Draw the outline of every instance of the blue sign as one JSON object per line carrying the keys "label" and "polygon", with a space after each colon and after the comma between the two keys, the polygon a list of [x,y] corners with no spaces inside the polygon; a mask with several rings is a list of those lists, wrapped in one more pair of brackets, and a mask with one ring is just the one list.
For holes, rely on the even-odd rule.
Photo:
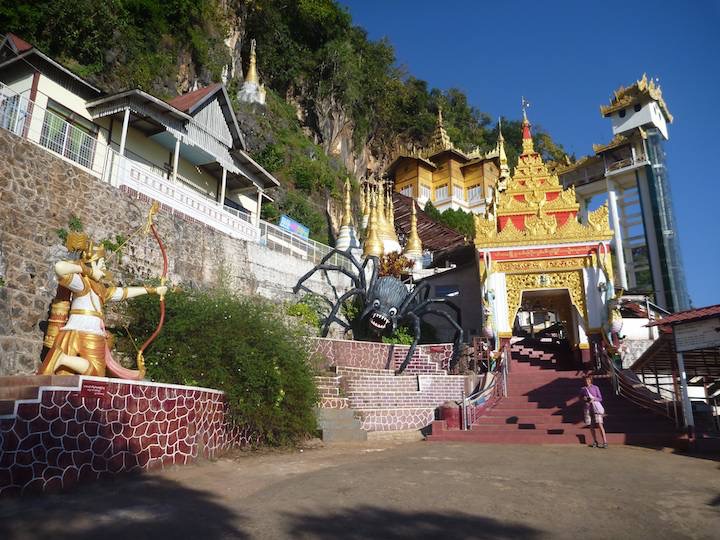
{"label": "blue sign", "polygon": [[305,226],[294,220],[286,215],[282,215],[279,223],[279,227],[284,229],[295,234],[304,238],[308,238],[310,232],[309,228]]}

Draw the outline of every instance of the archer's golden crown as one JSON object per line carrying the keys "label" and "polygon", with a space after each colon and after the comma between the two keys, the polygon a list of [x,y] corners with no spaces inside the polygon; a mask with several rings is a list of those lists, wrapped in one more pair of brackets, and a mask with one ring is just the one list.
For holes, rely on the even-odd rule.
{"label": "archer's golden crown", "polygon": [[106,256],[106,252],[105,247],[101,244],[95,245],[86,233],[80,232],[72,231],[68,233],[65,245],[69,252],[78,252],[80,255],[80,259],[84,262],[89,262],[97,260]]}

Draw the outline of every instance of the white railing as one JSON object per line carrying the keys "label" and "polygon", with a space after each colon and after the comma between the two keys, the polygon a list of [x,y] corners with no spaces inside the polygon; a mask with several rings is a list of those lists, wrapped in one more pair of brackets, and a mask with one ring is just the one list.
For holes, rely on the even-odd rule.
{"label": "white railing", "polygon": [[178,182],[172,182],[156,175],[147,170],[143,166],[113,152],[113,160],[118,160],[117,174],[112,176],[112,184],[120,186],[124,185],[155,200],[168,207],[189,217],[206,224],[235,238],[255,241],[259,240],[259,228],[252,224],[247,216],[240,217],[232,214],[220,207],[218,203],[211,199],[203,197],[190,188]]}
{"label": "white railing", "polygon": [[[144,161],[138,156],[124,156],[99,140],[93,135],[71,124],[60,116],[40,106],[0,82],[0,127],[9,131],[38,145],[117,187],[126,186],[178,212],[236,238],[258,242],[273,250],[317,264],[326,255],[333,250],[330,246],[302,237],[261,220],[256,226],[254,216],[219,203],[185,184],[165,178],[161,167]],[[343,257],[336,254],[327,262],[347,268],[351,264]]]}
{"label": "white railing", "polygon": [[[331,247],[308,238],[303,238],[268,222],[260,221],[260,243],[273,250],[304,260],[317,264],[334,249]],[[352,265],[345,257],[341,256],[336,253],[326,263],[348,268]]]}

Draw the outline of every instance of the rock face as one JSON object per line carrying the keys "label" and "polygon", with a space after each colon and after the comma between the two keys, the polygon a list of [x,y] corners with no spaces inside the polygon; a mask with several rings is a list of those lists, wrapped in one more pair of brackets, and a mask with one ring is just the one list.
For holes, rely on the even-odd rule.
{"label": "rock face", "polygon": [[[147,199],[111,186],[40,147],[0,129],[0,279],[0,375],[33,373],[40,363],[44,326],[57,284],[52,268],[55,262],[68,255],[56,230],[66,228],[72,215],[80,218],[86,232],[95,240],[114,239],[117,234],[127,235],[144,223],[150,203]],[[293,299],[292,288],[300,277],[312,268],[313,263],[271,250],[259,244],[234,239],[198,222],[187,221],[163,209],[155,219],[169,257],[169,276],[173,283],[191,287],[226,285],[244,294],[255,294],[274,300]],[[131,285],[159,276],[163,265],[160,251],[152,237],[140,234],[132,238],[123,250],[119,261],[109,264],[119,284]],[[319,292],[330,294],[330,285],[319,278],[310,285]],[[341,292],[347,283],[333,280]]]}

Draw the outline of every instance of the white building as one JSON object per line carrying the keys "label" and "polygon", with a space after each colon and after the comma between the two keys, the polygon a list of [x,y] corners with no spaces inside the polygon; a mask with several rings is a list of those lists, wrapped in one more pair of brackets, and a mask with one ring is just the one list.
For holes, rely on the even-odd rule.
{"label": "white building", "polygon": [[267,190],[278,186],[279,182],[250,157],[224,85],[216,84],[165,101],[138,89],[106,94],[17,36],[8,33],[0,47],[0,126],[45,148],[110,183],[132,189],[236,237],[257,241],[260,233],[260,204]]}

